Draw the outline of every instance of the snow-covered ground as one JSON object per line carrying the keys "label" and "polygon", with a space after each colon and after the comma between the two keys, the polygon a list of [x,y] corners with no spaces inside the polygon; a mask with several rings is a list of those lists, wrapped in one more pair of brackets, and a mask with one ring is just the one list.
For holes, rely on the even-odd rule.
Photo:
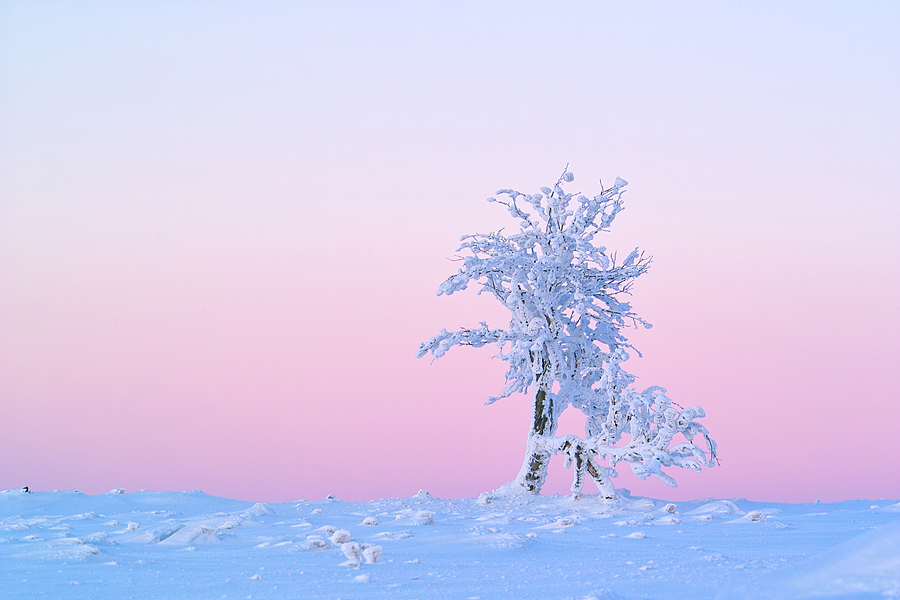
{"label": "snow-covered ground", "polygon": [[27,493],[15,490],[0,492],[0,598],[193,598],[350,599],[354,598],[487,599],[505,598],[590,599],[653,598],[658,600],[720,598],[900,598],[900,504],[895,500],[842,502],[833,504],[780,504],[713,499],[674,503],[627,496],[612,504],[589,497],[544,496],[524,498],[437,499],[422,491],[414,497],[355,503],[330,500],[261,504],[212,497],[199,492],[113,492],[95,497],[69,491]]}

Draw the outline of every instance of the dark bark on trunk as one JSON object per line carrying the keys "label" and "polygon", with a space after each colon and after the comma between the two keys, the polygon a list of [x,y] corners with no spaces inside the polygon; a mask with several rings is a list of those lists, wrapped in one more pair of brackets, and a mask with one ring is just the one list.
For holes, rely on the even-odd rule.
{"label": "dark bark on trunk", "polygon": [[573,495],[577,497],[582,491],[586,472],[596,484],[601,497],[610,500],[615,498],[615,490],[604,470],[598,469],[593,460],[595,453],[587,448],[579,441],[574,442],[567,440],[560,450],[568,455],[567,467],[572,466],[574,470],[574,476],[571,488]]}
{"label": "dark bark on trunk", "polygon": [[[550,453],[533,447],[526,458],[527,469],[521,482],[526,491],[533,493],[539,493],[545,481],[547,469],[551,457]],[[551,431],[555,429],[555,416],[553,412],[553,402],[552,397],[548,396],[545,390],[539,389],[535,395],[534,402],[534,415],[532,429],[529,437],[548,435],[552,435]]]}
{"label": "dark bark on trunk", "polygon": [[597,485],[600,495],[606,499],[611,500],[615,498],[615,491],[614,487],[607,476],[606,476],[599,470],[597,468],[593,461],[591,456],[586,456],[586,469],[588,473]]}
{"label": "dark bark on trunk", "polygon": [[538,389],[535,395],[534,404],[534,411],[532,433],[539,435],[545,435],[550,434],[550,429],[555,429],[551,424],[554,419],[552,401],[552,397],[549,397],[544,389]]}
{"label": "dark bark on trunk", "polygon": [[547,363],[542,355],[537,359],[542,361],[541,373],[535,380],[535,392],[533,398],[533,423],[529,436],[528,453],[516,482],[528,492],[538,494],[544,484],[551,454],[545,450],[539,448],[534,445],[535,438],[554,435],[557,424],[556,413],[553,395],[546,389],[553,383],[547,381]]}

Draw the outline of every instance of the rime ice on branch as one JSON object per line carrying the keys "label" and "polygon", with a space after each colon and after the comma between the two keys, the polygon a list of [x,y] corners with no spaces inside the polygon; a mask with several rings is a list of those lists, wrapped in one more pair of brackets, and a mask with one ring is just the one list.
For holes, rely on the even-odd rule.
{"label": "rime ice on branch", "polygon": [[[504,205],[519,225],[518,233],[507,235],[498,232],[463,236],[460,251],[466,251],[462,267],[439,287],[438,295],[462,291],[472,282],[501,301],[511,313],[508,329],[492,329],[484,322],[477,328],[449,332],[444,330],[419,347],[417,357],[430,353],[437,359],[454,346],[498,345],[498,357],[507,362],[506,384],[499,396],[489,398],[488,404],[516,393],[530,394],[534,416],[527,441],[527,454],[517,478],[501,489],[511,493],[539,493],[544,483],[550,457],[558,452],[566,455],[566,466],[574,468],[573,494],[580,493],[587,472],[604,498],[616,497],[611,478],[616,477],[615,464],[624,461],[641,480],[653,475],[674,488],[676,481],[662,470],[672,465],[700,471],[703,465],[714,466],[717,446],[697,419],[705,415],[701,407],[682,408],[667,397],[663,388],[654,386],[639,392],[632,388],[635,378],[622,367],[632,349],[621,329],[630,326],[651,327],[623,300],[636,278],[648,270],[651,258],[636,249],[620,262],[605,247],[593,245],[594,236],[608,229],[623,207],[622,195],[627,182],[617,177],[614,185],[591,197],[566,193],[562,186],[575,178],[566,170],[552,188],[542,187],[540,193],[530,195],[504,188],[487,201]],[[555,435],[559,416],[570,404],[586,414],[585,437]],[[694,437],[700,437],[705,449],[694,443]]]}

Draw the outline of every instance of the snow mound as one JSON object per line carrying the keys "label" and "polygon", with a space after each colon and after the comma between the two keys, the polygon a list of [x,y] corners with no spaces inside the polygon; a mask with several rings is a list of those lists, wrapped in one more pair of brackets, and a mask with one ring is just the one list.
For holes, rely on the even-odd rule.
{"label": "snow mound", "polygon": [[788,580],[787,587],[799,593],[802,598],[847,596],[851,595],[876,594],[886,598],[900,598],[900,520],[879,527],[841,544],[815,557],[799,568],[800,573]]}
{"label": "snow mound", "polygon": [[594,591],[585,596],[584,596],[582,600],[627,600],[627,598],[616,593],[611,590],[597,590],[599,591]]}
{"label": "snow mound", "polygon": [[552,529],[567,528],[574,527],[576,523],[576,519],[571,516],[560,516],[554,522],[544,525],[536,527],[538,529]]}
{"label": "snow mound", "polygon": [[44,550],[35,552],[33,556],[38,558],[51,559],[57,561],[83,561],[101,554],[100,549],[95,546],[87,544],[81,545],[66,545],[65,547],[50,545]]}
{"label": "snow mound", "polygon": [[308,550],[326,550],[334,547],[331,542],[318,535],[309,535],[305,543],[302,547]]}
{"label": "snow mound", "polygon": [[734,502],[727,500],[717,500],[706,503],[686,514],[696,516],[711,516],[729,514],[741,514],[742,512],[738,506]]}
{"label": "snow mound", "polygon": [[169,523],[151,529],[141,536],[141,540],[145,543],[152,544],[161,542],[173,535],[184,527],[184,525],[180,523]]}
{"label": "snow mound", "polygon": [[330,541],[334,544],[338,545],[346,543],[352,541],[352,535],[349,530],[341,529],[337,529],[330,537]]}
{"label": "snow mound", "polygon": [[275,514],[275,512],[267,503],[256,503],[241,514],[241,517],[248,519],[258,518],[267,515]]}
{"label": "snow mound", "polygon": [[362,551],[362,554],[366,563],[372,564],[381,562],[383,551],[383,547],[379,545],[365,545]]}
{"label": "snow mound", "polygon": [[433,517],[436,515],[433,511],[422,510],[417,512],[411,520],[411,522],[420,525],[429,525],[434,523]]}
{"label": "snow mound", "polygon": [[340,547],[341,551],[348,560],[356,560],[358,564],[361,554],[361,547],[359,543],[355,542],[348,541],[342,543]]}
{"label": "snow mound", "polygon": [[647,537],[645,533],[641,531],[637,531],[630,534],[624,536],[625,538],[634,539],[642,539]]}
{"label": "snow mound", "polygon": [[198,523],[187,526],[181,528],[164,539],[159,542],[165,545],[187,545],[192,543],[201,542],[209,543],[219,541],[217,537],[218,528],[209,523]]}
{"label": "snow mound", "polygon": [[761,511],[751,511],[739,518],[730,522],[733,523],[741,523],[762,522],[766,522],[766,515]]}

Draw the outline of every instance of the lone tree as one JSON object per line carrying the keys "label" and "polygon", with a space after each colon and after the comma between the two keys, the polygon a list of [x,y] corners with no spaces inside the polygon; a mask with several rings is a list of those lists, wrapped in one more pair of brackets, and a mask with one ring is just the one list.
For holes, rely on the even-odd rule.
{"label": "lone tree", "polygon": [[[629,326],[651,327],[624,300],[636,278],[648,270],[651,258],[635,248],[621,263],[605,247],[592,244],[595,235],[608,229],[623,206],[622,195],[627,182],[617,177],[615,184],[591,198],[564,192],[563,185],[574,180],[574,175],[566,170],[552,188],[542,187],[540,193],[531,195],[503,188],[487,201],[505,205],[519,226],[519,232],[508,235],[498,232],[462,236],[459,250],[467,252],[461,268],[441,285],[437,295],[456,293],[474,283],[504,304],[511,314],[508,329],[491,329],[483,321],[478,328],[443,331],[418,347],[418,358],[430,353],[438,359],[453,346],[499,346],[498,357],[507,362],[506,384],[499,396],[488,398],[487,405],[516,393],[530,393],[533,415],[524,462],[515,480],[500,489],[510,492],[540,493],[552,454],[565,453],[567,468],[574,466],[573,495],[582,491],[586,471],[606,499],[616,497],[611,478],[616,477],[615,464],[625,461],[641,480],[653,475],[674,488],[677,484],[662,468],[675,466],[699,470],[716,462],[716,445],[698,419],[706,414],[699,406],[683,408],[668,398],[664,389],[655,385],[640,392],[631,387],[636,378],[622,367],[633,347],[621,331]],[[571,404],[586,414],[585,437],[555,435],[560,414]],[[705,450],[692,441],[699,435],[705,442]],[[674,441],[679,433],[684,438],[679,444]]]}

